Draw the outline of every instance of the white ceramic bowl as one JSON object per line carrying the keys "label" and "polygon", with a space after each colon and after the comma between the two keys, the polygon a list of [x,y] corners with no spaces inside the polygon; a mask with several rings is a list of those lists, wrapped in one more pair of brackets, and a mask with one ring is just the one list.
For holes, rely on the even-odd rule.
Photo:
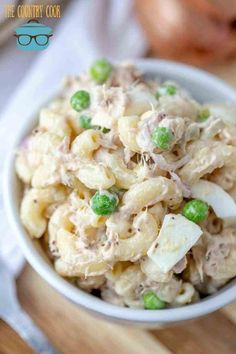
{"label": "white ceramic bowl", "polygon": [[[19,130],[11,131],[11,143],[9,143],[10,154],[7,159],[4,174],[4,198],[6,211],[12,228],[24,253],[25,257],[37,272],[50,284],[62,294],[77,305],[82,307],[91,312],[109,320],[117,321],[124,324],[137,325],[148,327],[157,327],[182,321],[196,318],[214,311],[220,308],[236,299],[236,280],[231,281],[230,283],[217,293],[202,300],[197,303],[182,307],[157,311],[126,308],[119,307],[105,302],[75,287],[58,275],[54,270],[41,249],[38,243],[30,238],[21,223],[19,215],[19,207],[22,189],[21,184],[17,178],[15,172],[15,150],[22,140],[36,123],[35,117],[26,117],[26,125]],[[226,101],[236,105],[236,94],[235,90],[220,80],[213,76],[196,68],[167,61],[144,59],[136,62],[139,68],[149,76],[164,79],[172,79],[177,82],[191,92],[194,97],[201,102],[208,101],[224,102]],[[35,107],[35,115],[38,111],[39,107]],[[49,97],[45,97],[46,103]]]}

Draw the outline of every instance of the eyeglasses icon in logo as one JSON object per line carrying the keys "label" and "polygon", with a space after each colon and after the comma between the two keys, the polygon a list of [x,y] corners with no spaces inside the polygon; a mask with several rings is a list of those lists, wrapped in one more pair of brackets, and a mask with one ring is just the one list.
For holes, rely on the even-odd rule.
{"label": "eyeglasses icon in logo", "polygon": [[22,50],[29,51],[37,51],[46,49],[49,45],[49,39],[53,34],[51,33],[52,29],[48,26],[39,23],[38,20],[32,19],[34,20],[29,20],[27,23],[20,26],[16,28],[15,32],[16,32],[15,36],[17,39],[16,43],[18,48]]}

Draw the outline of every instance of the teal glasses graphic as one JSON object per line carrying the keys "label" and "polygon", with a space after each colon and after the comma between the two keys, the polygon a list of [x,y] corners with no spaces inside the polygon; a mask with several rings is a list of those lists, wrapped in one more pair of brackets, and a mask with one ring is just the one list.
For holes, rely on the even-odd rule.
{"label": "teal glasses graphic", "polygon": [[16,32],[15,36],[17,40],[16,41],[17,46],[20,50],[31,51],[38,51],[46,49],[49,45],[49,40],[52,35],[52,29],[48,26],[39,23],[38,20],[33,19],[31,20],[30,20],[26,23],[16,28],[15,32]]}

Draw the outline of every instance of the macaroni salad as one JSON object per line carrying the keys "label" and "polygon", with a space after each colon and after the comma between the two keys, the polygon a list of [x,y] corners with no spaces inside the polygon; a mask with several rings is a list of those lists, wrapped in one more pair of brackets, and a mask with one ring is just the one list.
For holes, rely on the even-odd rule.
{"label": "macaroni salad", "polygon": [[154,79],[150,81],[130,63],[114,66],[104,59],[96,61],[87,73],[80,76],[67,78],[61,94],[40,111],[38,125],[22,143],[17,153],[16,170],[25,188],[20,210],[22,222],[31,237],[39,239],[53,263],[56,271],[80,288],[114,304],[135,308],[156,309],[179,306],[195,302],[201,297],[214,293],[236,275],[236,128],[236,108],[222,104],[200,104],[176,83],[169,81],[161,83]]}

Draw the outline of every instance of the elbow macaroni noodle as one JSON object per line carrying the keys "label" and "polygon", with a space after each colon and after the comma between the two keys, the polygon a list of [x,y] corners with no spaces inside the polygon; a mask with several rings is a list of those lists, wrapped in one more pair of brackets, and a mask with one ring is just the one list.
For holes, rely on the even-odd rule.
{"label": "elbow macaroni noodle", "polygon": [[47,226],[47,221],[45,215],[46,208],[55,203],[60,203],[64,201],[66,197],[65,189],[61,187],[59,188],[53,188],[37,189],[33,188],[28,191],[25,195],[22,201],[21,210],[21,219],[29,233],[33,237],[40,238],[46,230]]}
{"label": "elbow macaroni noodle", "polygon": [[[199,119],[202,109],[207,109],[195,101],[176,84],[174,94],[169,95],[165,88],[171,83],[165,82],[160,95],[155,95],[160,85],[156,81],[146,80],[131,65],[114,67],[111,76],[104,85],[98,85],[87,75],[67,80],[63,94],[40,112],[38,125],[19,147],[16,159],[16,172],[26,187],[20,207],[21,220],[30,236],[46,242],[56,271],[86,291],[100,289],[102,298],[113,303],[136,308],[144,308],[143,294],[152,290],[168,307],[185,305],[198,300],[200,295],[215,291],[236,275],[236,231],[223,220],[216,217],[214,211],[210,210],[207,219],[199,224],[203,234],[200,239],[169,272],[162,272],[157,263],[147,255],[152,245],[158,246],[158,235],[166,215],[172,213],[181,214],[184,205],[191,197],[191,186],[201,179],[207,179],[222,187],[236,200],[236,109],[213,104],[209,105],[209,118],[202,123]],[[90,104],[80,112],[71,107],[70,98],[77,90],[86,90],[90,95]],[[171,131],[171,141],[166,151],[156,144],[153,138],[154,129],[160,127]],[[101,204],[99,213],[93,205],[95,193],[103,198],[102,203],[109,203],[110,196],[116,194],[113,210],[109,209],[111,205]],[[89,129],[84,129],[79,123],[80,113],[89,118]],[[171,250],[174,245],[170,244],[164,248]]]}

